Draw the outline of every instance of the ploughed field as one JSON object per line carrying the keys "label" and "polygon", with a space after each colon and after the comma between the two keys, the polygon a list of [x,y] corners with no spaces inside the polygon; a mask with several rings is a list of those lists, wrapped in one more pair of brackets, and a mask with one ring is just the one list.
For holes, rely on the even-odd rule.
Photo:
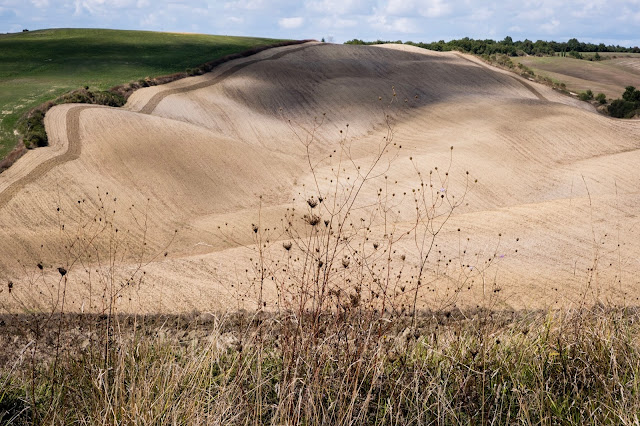
{"label": "ploughed field", "polygon": [[87,86],[91,90],[103,90],[148,77],[154,77],[180,72],[226,55],[241,52],[258,46],[270,44],[279,41],[270,39],[205,35],[98,29],[48,29],[12,34],[0,34],[0,136],[0,161],[18,144],[19,136],[14,131],[20,118],[34,107],[70,91]]}
{"label": "ploughed field", "polygon": [[178,312],[252,308],[259,302],[274,309],[304,271],[326,277],[334,294],[354,295],[355,287],[370,304],[388,303],[426,308],[489,306],[495,308],[543,308],[607,302],[637,304],[640,296],[640,193],[640,122],[609,119],[594,112],[590,106],[537,84],[487,66],[467,55],[427,51],[407,46],[357,46],[311,43],[277,48],[225,64],[207,74],[136,91],[124,109],[79,105],[56,106],[45,117],[51,146],[29,152],[0,177],[0,278],[4,283],[0,299],[4,308],[18,311],[36,306],[61,306],[74,311],[101,311],[114,299],[120,312]]}
{"label": "ploughed field", "polygon": [[[635,87],[640,86],[640,54],[604,52],[600,54],[604,59],[600,61],[581,60],[570,57],[536,57],[532,56],[516,58],[516,61],[532,69],[536,74],[551,78],[555,81],[565,83],[568,89],[577,92],[592,90],[593,94],[603,93],[610,99],[616,99],[620,98],[626,87],[631,85]],[[593,53],[583,53],[585,57],[593,56]]]}

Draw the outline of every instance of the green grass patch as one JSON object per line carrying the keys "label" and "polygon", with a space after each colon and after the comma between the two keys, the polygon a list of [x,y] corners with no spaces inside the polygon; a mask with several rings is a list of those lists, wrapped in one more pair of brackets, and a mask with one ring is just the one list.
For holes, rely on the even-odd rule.
{"label": "green grass patch", "polygon": [[18,136],[14,134],[19,120],[24,114],[39,105],[70,91],[86,87],[93,93],[104,91],[114,86],[141,79],[180,72],[224,56],[279,42],[275,39],[134,31],[85,29],[52,29],[13,34],[0,35],[0,50],[2,57],[0,64],[0,160],[17,145]]}

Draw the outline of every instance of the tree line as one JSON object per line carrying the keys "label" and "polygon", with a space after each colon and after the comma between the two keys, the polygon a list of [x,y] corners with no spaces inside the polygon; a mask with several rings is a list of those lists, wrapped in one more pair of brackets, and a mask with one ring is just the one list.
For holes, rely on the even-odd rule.
{"label": "tree line", "polygon": [[515,41],[508,35],[502,41],[473,39],[468,37],[447,41],[442,40],[428,43],[407,41],[388,41],[378,40],[371,42],[355,39],[345,42],[345,44],[367,45],[393,43],[406,44],[437,51],[450,51],[454,50],[481,55],[504,54],[510,56],[527,55],[550,56],[558,54],[566,54],[572,52],[608,52],[631,53],[640,53],[640,47],[625,47],[617,45],[611,45],[588,43],[581,42],[575,38],[562,42],[538,40],[534,42],[530,40]]}

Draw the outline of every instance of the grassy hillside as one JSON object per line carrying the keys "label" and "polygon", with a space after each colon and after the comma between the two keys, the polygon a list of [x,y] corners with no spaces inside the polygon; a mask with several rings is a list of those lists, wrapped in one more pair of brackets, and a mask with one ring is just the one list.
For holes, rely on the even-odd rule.
{"label": "grassy hillside", "polygon": [[0,35],[0,50],[2,58],[0,62],[0,160],[17,144],[17,137],[14,133],[15,125],[20,116],[32,108],[65,92],[85,86],[101,90],[133,80],[178,72],[220,57],[278,41],[272,39],[129,31],[85,29],[53,29],[14,34]]}
{"label": "grassy hillside", "polygon": [[[580,92],[590,89],[595,93],[603,93],[609,98],[619,98],[624,91],[626,86],[632,85],[640,88],[640,54],[632,54],[628,53],[620,54],[604,54],[600,55],[611,59],[596,61],[581,60],[568,57],[538,57],[532,56],[513,58],[514,62],[521,63],[530,68],[538,75],[549,78],[560,83],[565,83],[569,91]],[[590,54],[583,54],[586,58]]]}

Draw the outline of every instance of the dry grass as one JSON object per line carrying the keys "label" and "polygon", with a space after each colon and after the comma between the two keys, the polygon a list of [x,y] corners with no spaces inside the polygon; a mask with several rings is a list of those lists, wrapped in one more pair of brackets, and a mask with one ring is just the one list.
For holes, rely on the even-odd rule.
{"label": "dry grass", "polygon": [[64,346],[56,365],[50,357],[32,366],[33,345],[26,345],[24,354],[9,361],[1,373],[0,420],[14,424],[322,424],[637,424],[640,407],[638,315],[635,311],[595,307],[591,310],[549,313],[462,312],[422,313],[415,327],[409,317],[379,318],[371,312],[353,310],[340,317],[327,315],[318,323],[311,318],[282,314],[240,313],[234,316],[207,315],[180,319],[118,318],[107,346],[104,322],[94,317],[78,317],[63,329],[63,335],[83,334],[85,344]]}

